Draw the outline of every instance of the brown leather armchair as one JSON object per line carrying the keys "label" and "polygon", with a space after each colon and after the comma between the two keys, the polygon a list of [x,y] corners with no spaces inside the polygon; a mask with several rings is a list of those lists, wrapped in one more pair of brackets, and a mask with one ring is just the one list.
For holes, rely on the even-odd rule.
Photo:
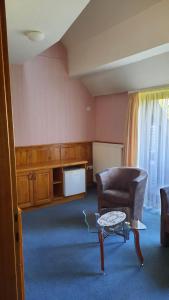
{"label": "brown leather armchair", "polygon": [[142,213],[144,198],[146,184],[148,175],[146,171],[138,168],[120,167],[113,167],[96,174],[97,189],[98,195],[98,209],[99,211],[104,208],[128,207],[130,211],[130,220],[142,220]]}
{"label": "brown leather armchair", "polygon": [[165,187],[160,189],[161,201],[161,244],[165,247],[169,246],[169,187]]}

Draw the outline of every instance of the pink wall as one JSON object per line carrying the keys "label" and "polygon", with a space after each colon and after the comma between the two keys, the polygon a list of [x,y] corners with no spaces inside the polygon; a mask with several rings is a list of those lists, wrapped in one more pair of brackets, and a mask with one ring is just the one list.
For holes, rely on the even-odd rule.
{"label": "pink wall", "polygon": [[[61,43],[59,43],[37,57],[23,65],[11,65],[11,85],[14,125],[15,145],[18,146],[65,142],[88,141],[94,139],[95,131],[95,121],[94,100],[93,98],[79,80],[70,79],[67,72],[67,58],[65,49]],[[91,106],[91,111],[86,111],[87,106]]]}
{"label": "pink wall", "polygon": [[[71,142],[96,140],[123,143],[124,141],[126,119],[127,113],[128,97],[127,93],[112,95],[95,97],[95,99],[90,95],[88,91],[79,80],[69,78],[67,70],[67,58],[66,51],[62,44],[59,43],[23,65],[11,65],[11,85],[14,125],[15,145],[18,146],[44,144],[62,142]],[[87,105],[91,107],[91,111],[86,110]]]}
{"label": "pink wall", "polygon": [[116,94],[104,96],[101,96],[95,97],[96,122],[96,127],[95,138],[96,140],[112,142],[121,143],[123,143],[125,138],[125,130],[127,113],[128,99],[128,94],[126,93],[122,93],[120,94]]}

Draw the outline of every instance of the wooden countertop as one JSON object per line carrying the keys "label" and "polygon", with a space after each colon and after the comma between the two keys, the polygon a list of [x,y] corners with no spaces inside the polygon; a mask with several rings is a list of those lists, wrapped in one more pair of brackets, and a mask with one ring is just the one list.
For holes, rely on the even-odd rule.
{"label": "wooden countertop", "polygon": [[61,161],[51,162],[35,164],[28,165],[24,165],[16,168],[16,171],[19,172],[34,170],[45,169],[64,167],[75,166],[80,165],[84,165],[88,163],[89,162],[85,160],[83,161]]}

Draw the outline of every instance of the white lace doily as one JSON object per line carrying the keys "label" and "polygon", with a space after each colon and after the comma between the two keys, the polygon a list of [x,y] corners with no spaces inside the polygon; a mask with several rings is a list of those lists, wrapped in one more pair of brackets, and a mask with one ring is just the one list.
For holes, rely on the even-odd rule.
{"label": "white lace doily", "polygon": [[125,220],[126,216],[127,215],[123,212],[119,211],[112,211],[110,212],[109,212],[101,216],[97,221],[97,223],[101,226],[112,226],[116,225]]}

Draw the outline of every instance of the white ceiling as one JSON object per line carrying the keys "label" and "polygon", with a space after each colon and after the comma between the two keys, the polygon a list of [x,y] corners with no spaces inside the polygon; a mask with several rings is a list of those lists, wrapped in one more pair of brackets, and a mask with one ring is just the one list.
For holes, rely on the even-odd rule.
{"label": "white ceiling", "polygon": [[[8,35],[8,39],[9,57],[11,63],[22,63],[31,58],[39,54],[48,48],[61,39],[64,34],[89,2],[91,0],[11,0],[6,0],[7,29]],[[44,32],[46,37],[43,41],[37,42],[33,42],[27,39],[24,33],[30,30],[38,30]]]}
{"label": "white ceiling", "polygon": [[[30,59],[39,54],[54,44],[62,38],[68,52],[70,74],[78,76],[93,95],[103,95],[107,94],[140,89],[144,88],[169,84],[169,36],[168,32],[169,24],[169,0],[56,0],[6,0],[7,27],[8,35],[9,57],[11,63],[22,63]],[[25,37],[24,32],[30,30],[39,30],[44,32],[46,37],[44,41],[38,42],[32,42]]]}

